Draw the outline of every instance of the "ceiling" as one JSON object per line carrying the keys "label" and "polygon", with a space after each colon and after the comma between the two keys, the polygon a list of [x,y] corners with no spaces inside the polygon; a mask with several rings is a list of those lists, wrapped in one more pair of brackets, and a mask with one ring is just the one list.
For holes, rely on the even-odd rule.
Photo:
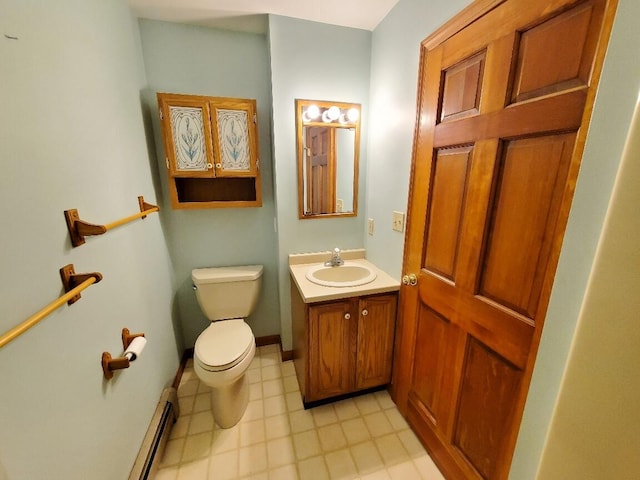
{"label": "ceiling", "polygon": [[135,15],[144,18],[259,33],[265,33],[267,29],[267,19],[265,14],[272,14],[360,29],[373,30],[395,5],[399,0],[128,0]]}

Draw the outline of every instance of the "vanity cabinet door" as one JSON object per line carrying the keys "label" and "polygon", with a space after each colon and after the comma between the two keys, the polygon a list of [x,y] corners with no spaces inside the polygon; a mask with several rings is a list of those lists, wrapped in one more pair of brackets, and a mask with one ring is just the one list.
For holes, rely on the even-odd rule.
{"label": "vanity cabinet door", "polygon": [[357,314],[357,303],[349,300],[310,306],[308,310],[309,327],[308,344],[308,377],[306,402],[314,401],[351,392],[354,386],[355,353],[358,323]]}
{"label": "vanity cabinet door", "polygon": [[387,384],[391,381],[397,298],[396,294],[360,298],[358,305],[357,356],[356,365],[356,389],[359,390]]}

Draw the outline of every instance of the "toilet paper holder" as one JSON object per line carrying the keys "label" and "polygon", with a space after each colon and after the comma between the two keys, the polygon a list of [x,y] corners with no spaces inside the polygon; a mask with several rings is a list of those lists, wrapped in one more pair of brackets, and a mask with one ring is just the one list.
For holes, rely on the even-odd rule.
{"label": "toilet paper holder", "polygon": [[[114,370],[129,368],[131,362],[135,360],[140,353],[146,341],[145,334],[141,333],[131,334],[128,328],[123,328],[121,335],[124,353],[122,357],[112,357],[109,352],[103,352],[101,361],[105,379],[110,380],[114,374]],[[139,345],[132,344],[136,338],[140,338],[144,339],[144,342],[138,342]],[[131,345],[132,349],[128,349]],[[133,348],[135,346],[138,348]]]}

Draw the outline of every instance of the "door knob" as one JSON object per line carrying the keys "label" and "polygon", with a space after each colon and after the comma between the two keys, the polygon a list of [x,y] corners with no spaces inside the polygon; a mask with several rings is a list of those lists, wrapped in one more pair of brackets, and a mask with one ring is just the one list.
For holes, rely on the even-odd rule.
{"label": "door knob", "polygon": [[416,275],[412,273],[413,274],[404,275],[402,278],[402,282],[404,285],[408,285],[415,286],[418,282],[418,280]]}

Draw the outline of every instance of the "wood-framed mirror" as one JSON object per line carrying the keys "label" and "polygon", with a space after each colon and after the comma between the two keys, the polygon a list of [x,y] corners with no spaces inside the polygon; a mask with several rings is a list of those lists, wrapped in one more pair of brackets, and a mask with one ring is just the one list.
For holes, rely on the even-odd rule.
{"label": "wood-framed mirror", "polygon": [[296,99],[295,104],[296,114],[298,192],[298,210],[300,219],[319,218],[342,216],[357,216],[360,128],[360,104],[350,103]]}

